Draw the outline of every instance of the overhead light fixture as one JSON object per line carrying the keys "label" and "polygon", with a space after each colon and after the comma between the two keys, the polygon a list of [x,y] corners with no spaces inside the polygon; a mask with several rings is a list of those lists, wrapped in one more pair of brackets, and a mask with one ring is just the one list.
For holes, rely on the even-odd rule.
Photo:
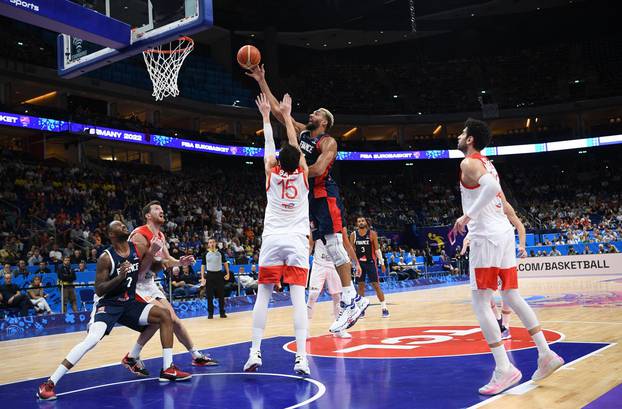
{"label": "overhead light fixture", "polygon": [[351,45],[353,43],[350,41],[348,41],[348,45]]}
{"label": "overhead light fixture", "polygon": [[525,127],[528,128],[529,128],[531,123],[531,119],[529,118],[527,118]]}
{"label": "overhead light fixture", "polygon": [[57,95],[57,91],[53,91],[48,93],[20,102],[23,104],[35,104],[37,103],[53,97]]}
{"label": "overhead light fixture", "polygon": [[354,127],[343,134],[342,136],[347,138],[354,134],[358,129],[357,127]]}
{"label": "overhead light fixture", "polygon": [[263,129],[260,129],[255,132],[257,136],[259,136],[263,135],[264,132]]}
{"label": "overhead light fixture", "polygon": [[436,135],[441,132],[442,128],[442,126],[440,123],[435,129],[433,132],[433,135]]}
{"label": "overhead light fixture", "polygon": [[398,97],[397,93],[396,95],[395,93],[393,96],[394,99],[397,99]]}

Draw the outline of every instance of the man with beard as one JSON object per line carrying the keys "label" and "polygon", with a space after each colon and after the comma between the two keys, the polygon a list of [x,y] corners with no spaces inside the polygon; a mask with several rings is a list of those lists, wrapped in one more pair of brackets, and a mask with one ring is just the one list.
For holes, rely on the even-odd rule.
{"label": "man with beard", "polygon": [[[173,329],[176,337],[187,349],[192,354],[192,366],[213,366],[218,364],[215,360],[200,352],[194,345],[187,330],[183,325],[181,320],[175,312],[172,306],[155,282],[155,273],[162,269],[195,264],[194,256],[183,256],[178,260],[171,256],[166,246],[165,235],[160,231],[165,221],[163,210],[159,201],[151,201],[144,206],[142,213],[146,224],[135,229],[129,236],[129,240],[136,245],[137,250],[141,255],[146,250],[154,239],[160,240],[165,243],[155,257],[151,269],[137,282],[136,293],[137,299],[160,307],[168,310],[173,320]],[[133,373],[139,376],[148,376],[149,374],[139,357],[143,347],[157,331],[157,327],[151,326],[142,332],[133,348],[122,360],[122,364]]]}
{"label": "man with beard", "polygon": [[[334,116],[327,108],[319,108],[310,114],[307,125],[293,121],[295,131],[299,136],[299,145],[309,169],[309,216],[316,229],[312,232],[314,241],[321,240],[337,269],[343,288],[339,314],[329,329],[330,333],[338,333],[353,326],[368,306],[370,301],[358,295],[352,281],[352,263],[347,249],[352,250],[348,238],[342,235],[342,229],[345,225],[345,212],[338,187],[331,174],[331,169],[337,154],[337,142],[327,133],[334,123]],[[279,102],[272,93],[265,79],[265,72],[263,65],[250,68],[248,75],[257,81],[263,94],[267,97],[272,113],[284,126],[285,120],[279,109]],[[357,268],[356,276],[362,272]]]}
{"label": "man with beard", "polygon": [[139,276],[150,267],[155,254],[161,250],[163,242],[157,239],[140,256],[135,245],[128,242],[129,232],[126,225],[119,221],[114,221],[108,225],[108,234],[111,244],[98,259],[96,269],[95,298],[86,338],[72,349],[49,379],[38,387],[37,396],[40,400],[56,400],[55,386],[64,375],[79,362],[81,358],[97,344],[104,336],[109,334],[115,325],[119,323],[137,331],[142,331],[150,324],[159,329],[163,351],[163,368],[160,373],[160,381],[178,381],[190,379],[192,375],[177,368],[172,362],[173,332],[171,315],[166,309],[138,301],[135,297],[136,284]]}
{"label": "man with beard", "polygon": [[467,225],[470,251],[469,264],[473,308],[481,329],[495,360],[495,369],[489,383],[479,389],[481,395],[496,395],[520,382],[523,374],[510,362],[501,337],[501,331],[490,306],[494,291],[500,286],[503,302],[516,313],[531,336],[538,350],[538,367],[532,377],[532,381],[539,381],[547,377],[563,365],[563,359],[550,349],[539,322],[533,310],[520,295],[518,290],[515,236],[513,227],[508,216],[513,213],[513,208],[509,205],[501,188],[498,173],[490,160],[480,153],[490,143],[491,133],[486,123],[469,118],[462,133],[458,138],[458,149],[464,153],[465,157],[460,165],[460,185],[463,215],[457,219],[453,228],[449,235],[450,243],[454,240],[456,234],[463,234]]}

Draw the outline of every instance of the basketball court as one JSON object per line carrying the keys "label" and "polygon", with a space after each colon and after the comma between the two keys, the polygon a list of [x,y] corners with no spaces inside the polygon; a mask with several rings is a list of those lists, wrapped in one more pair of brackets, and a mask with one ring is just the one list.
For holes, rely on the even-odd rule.
{"label": "basketball court", "polygon": [[[135,340],[136,332],[118,326],[66,376],[58,386],[59,400],[53,403],[35,401],[35,389],[56,367],[70,349],[84,337],[84,331],[0,342],[0,352],[5,359],[0,379],[0,393],[5,401],[22,408],[47,406],[60,408],[87,407],[160,407],[164,408],[202,406],[240,408],[350,407],[355,408],[388,407],[408,408],[459,407],[522,408],[526,407],[609,408],[607,402],[620,402],[622,361],[619,344],[622,340],[622,279],[621,275],[605,276],[522,279],[522,293],[535,308],[554,350],[566,360],[566,366],[538,385],[528,380],[536,367],[537,350],[516,317],[512,317],[512,339],[505,342],[512,361],[524,374],[520,385],[493,398],[478,395],[477,389],[489,376],[494,364],[471,310],[468,285],[429,288],[388,294],[391,318],[381,319],[379,305],[372,306],[364,319],[354,326],[351,340],[335,339],[326,332],[330,322],[330,302],[319,303],[311,329],[312,338],[307,343],[312,373],[310,378],[295,377],[291,369],[293,361],[293,329],[291,323],[291,307],[274,308],[269,311],[266,339],[262,347],[264,365],[258,373],[243,373],[242,369],[250,344],[251,312],[230,313],[228,320],[209,321],[202,317],[185,319],[185,324],[197,343],[221,363],[219,367],[191,368],[189,355],[176,342],[176,361],[184,369],[192,368],[194,377],[187,383],[161,385],[156,378],[137,379],[119,364],[122,356]],[[155,339],[144,348],[143,357],[152,374],[159,370],[161,349]]]}

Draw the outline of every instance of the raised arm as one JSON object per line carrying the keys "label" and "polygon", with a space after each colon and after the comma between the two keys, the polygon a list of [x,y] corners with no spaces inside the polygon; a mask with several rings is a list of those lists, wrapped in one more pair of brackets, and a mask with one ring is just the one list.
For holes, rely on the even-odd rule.
{"label": "raised arm", "polygon": [[266,95],[262,93],[255,100],[257,106],[262,116],[263,122],[264,144],[264,162],[266,175],[268,178],[272,168],[277,165],[276,154],[276,150],[273,136],[273,132],[270,121],[270,104]]}
{"label": "raised arm", "polygon": [[[284,119],[282,115],[279,110],[279,102],[273,94],[270,89],[265,78],[265,72],[264,65],[262,64],[251,68],[248,72],[244,73],[248,76],[256,80],[260,88],[261,92],[265,95],[270,106],[271,111],[278,121],[285,125]],[[306,128],[304,124],[294,121],[294,127],[298,134]]]}
{"label": "raised arm", "polygon": [[316,162],[313,165],[309,166],[309,177],[316,177],[321,175],[325,172],[328,167],[335,159],[337,155],[337,144],[334,138],[330,137],[322,138],[321,151],[322,151]]}

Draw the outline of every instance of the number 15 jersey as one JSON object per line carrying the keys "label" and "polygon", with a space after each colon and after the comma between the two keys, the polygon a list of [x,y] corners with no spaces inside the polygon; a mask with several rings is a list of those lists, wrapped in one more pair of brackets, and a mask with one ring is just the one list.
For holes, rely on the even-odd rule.
{"label": "number 15 jersey", "polygon": [[279,166],[272,168],[267,180],[267,203],[265,211],[263,236],[278,234],[297,234],[308,235],[310,230],[309,221],[309,211],[308,196],[309,188],[307,179],[302,168],[298,167],[293,173],[289,174],[281,169]]}

